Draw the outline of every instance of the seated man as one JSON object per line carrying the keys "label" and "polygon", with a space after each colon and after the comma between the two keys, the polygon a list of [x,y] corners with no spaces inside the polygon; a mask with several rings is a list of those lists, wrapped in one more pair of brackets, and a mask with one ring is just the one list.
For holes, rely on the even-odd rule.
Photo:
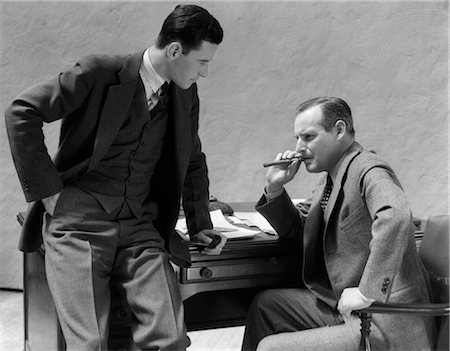
{"label": "seated man", "polygon": [[[330,97],[319,97],[302,103],[297,109],[294,129],[297,142],[295,151],[288,150],[277,155],[276,160],[293,160],[272,166],[268,169],[264,194],[255,208],[266,217],[282,238],[296,239],[303,256],[302,279],[305,287],[289,289],[275,289],[262,292],[255,298],[249,311],[242,350],[356,350],[360,342],[359,319],[351,316],[351,312],[371,305],[373,301],[390,302],[429,302],[428,279],[416,251],[411,212],[399,181],[391,168],[374,154],[365,150],[355,140],[351,110],[342,99]],[[372,337],[373,349],[392,350],[423,350],[432,347],[433,321],[431,317],[404,315],[391,315],[373,314]],[[310,208],[295,207],[283,187],[297,174],[302,162],[310,173],[325,172],[323,179],[315,189]]]}

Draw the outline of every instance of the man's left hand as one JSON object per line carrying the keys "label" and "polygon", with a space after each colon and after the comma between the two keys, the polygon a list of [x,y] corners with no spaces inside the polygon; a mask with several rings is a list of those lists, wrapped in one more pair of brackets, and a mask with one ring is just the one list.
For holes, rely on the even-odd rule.
{"label": "man's left hand", "polygon": [[208,245],[201,252],[208,255],[219,255],[221,252],[227,241],[227,238],[223,234],[218,231],[211,229],[204,229],[196,234],[191,236],[190,241],[196,243],[204,244]]}
{"label": "man's left hand", "polygon": [[352,311],[361,309],[369,306],[372,304],[373,300],[364,297],[360,291],[358,287],[348,288],[344,289],[342,293],[337,307],[340,313],[343,317],[350,318]]}

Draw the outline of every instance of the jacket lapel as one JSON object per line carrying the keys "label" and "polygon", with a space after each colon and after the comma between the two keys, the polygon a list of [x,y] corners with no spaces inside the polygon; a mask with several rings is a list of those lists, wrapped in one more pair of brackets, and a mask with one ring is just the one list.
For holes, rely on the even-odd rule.
{"label": "jacket lapel", "polygon": [[[331,216],[335,207],[345,181],[346,176],[349,166],[354,158],[362,151],[362,147],[355,141],[347,150],[343,156],[343,160],[333,185],[333,189],[329,198],[327,207],[324,214],[324,218],[325,228],[324,233],[326,233],[327,227]],[[323,193],[323,188],[321,193]]]}
{"label": "jacket lapel", "polygon": [[318,239],[317,234],[322,231],[317,228],[323,228],[323,215],[322,211],[320,207],[320,200],[324,190],[326,182],[326,177],[324,177],[325,181],[320,182],[317,186],[314,191],[313,197],[311,201],[311,206],[308,213],[307,221],[305,222],[305,226],[303,236],[305,266],[314,260],[315,251],[310,249],[316,246]]}
{"label": "jacket lapel", "polygon": [[142,59],[143,52],[129,56],[126,60],[122,69],[118,75],[119,81],[117,85],[112,85],[109,89],[102,111],[100,118],[92,157],[89,164],[89,170],[95,167],[113,141],[119,130],[129,110],[137,84],[139,77],[139,69]]}

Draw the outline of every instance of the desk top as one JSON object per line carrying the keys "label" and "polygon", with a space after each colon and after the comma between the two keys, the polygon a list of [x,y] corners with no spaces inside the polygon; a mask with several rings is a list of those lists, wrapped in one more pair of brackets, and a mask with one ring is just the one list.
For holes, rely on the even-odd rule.
{"label": "desk top", "polygon": [[[234,239],[228,240],[220,255],[221,256],[210,256],[201,254],[201,248],[191,245],[189,247],[192,262],[201,261],[216,261],[220,257],[223,259],[233,259],[260,256],[271,256],[299,254],[300,245],[292,245],[292,241],[288,241],[280,240],[278,236],[269,234],[262,232],[258,232],[256,235],[250,238],[240,239]],[[235,212],[254,212],[256,202],[237,202],[235,203],[227,203]]]}

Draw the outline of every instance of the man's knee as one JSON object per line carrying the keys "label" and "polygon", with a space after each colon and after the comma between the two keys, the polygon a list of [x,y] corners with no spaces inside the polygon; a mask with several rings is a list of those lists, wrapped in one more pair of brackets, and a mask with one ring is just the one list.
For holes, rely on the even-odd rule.
{"label": "man's knee", "polygon": [[269,335],[264,338],[258,343],[256,351],[272,351],[274,350],[273,347],[274,346],[272,341],[271,340],[271,336]]}
{"label": "man's knee", "polygon": [[274,295],[272,290],[265,290],[263,291],[258,293],[254,298],[252,304],[252,308],[256,311],[262,311],[267,309],[273,306],[276,299],[274,299]]}

